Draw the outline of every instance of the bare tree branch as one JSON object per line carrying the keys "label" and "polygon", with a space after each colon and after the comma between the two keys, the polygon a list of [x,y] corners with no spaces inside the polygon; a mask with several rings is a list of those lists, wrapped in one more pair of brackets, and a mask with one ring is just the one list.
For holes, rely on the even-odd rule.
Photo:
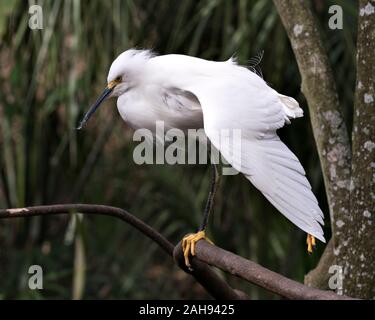
{"label": "bare tree branch", "polygon": [[[199,241],[196,246],[196,257],[200,260],[208,264],[216,267],[231,274],[239,277],[263,288],[269,291],[289,299],[324,300],[347,300],[352,298],[345,296],[340,296],[331,291],[326,291],[313,288],[304,285],[265,268],[251,261],[234,254],[216,246],[212,245],[205,241]],[[178,254],[182,255],[182,251],[179,244],[175,250],[175,255]],[[192,261],[197,260],[193,258]]]}
{"label": "bare tree branch", "polygon": [[[115,217],[120,219],[132,226],[159,245],[168,255],[172,257],[174,248],[173,244],[168,241],[165,237],[144,222],[123,209],[109,206],[100,205],[78,204],[59,204],[57,205],[36,206],[32,207],[9,209],[0,209],[0,219],[11,218],[39,216],[61,214],[65,214],[71,212],[78,212],[86,214],[103,215]],[[232,289],[228,284],[218,277],[216,273],[212,271],[209,266],[198,261],[193,272],[189,272],[215,299],[224,300],[246,299],[246,294],[240,291]]]}
{"label": "bare tree branch", "polygon": [[[347,215],[350,207],[349,197],[351,176],[351,148],[347,129],[342,112],[340,108],[338,96],[333,75],[316,20],[311,10],[309,1],[273,0],[276,6],[289,38],[297,61],[302,80],[302,90],[308,103],[312,126],[322,169],[331,218],[332,237],[335,250],[346,241],[347,234],[341,231],[342,222]],[[326,274],[328,270],[319,270]]]}
{"label": "bare tree branch", "polygon": [[0,219],[8,218],[27,217],[60,214],[64,214],[74,212],[97,215],[106,215],[118,218],[126,222],[134,227],[139,231],[158,244],[168,255],[172,256],[174,247],[167,239],[158,232],[144,222],[123,209],[102,205],[80,204],[58,204],[54,205],[48,205],[27,207],[23,208],[5,209],[0,209]]}
{"label": "bare tree branch", "polygon": [[[174,259],[177,265],[187,273],[192,275],[197,281],[203,285],[210,294],[210,295],[216,299],[221,300],[225,297],[225,300],[245,300],[250,298],[246,294],[241,291],[237,290],[233,291],[225,281],[221,280],[217,274],[211,270],[208,265],[196,259],[191,262],[192,266],[192,270],[188,269],[185,264],[185,260],[183,255],[181,246],[178,244],[174,249],[174,254],[173,252]],[[207,282],[212,285],[206,285]],[[211,272],[207,272],[208,269]],[[217,281],[218,278],[221,281]]]}
{"label": "bare tree branch", "polygon": [[0,209],[0,219],[9,218],[32,217],[30,216],[57,214],[72,212],[78,212],[86,214],[103,215],[109,215],[120,219],[128,223],[155,242],[169,255],[174,256],[175,260],[182,269],[194,276],[214,298],[221,299],[246,299],[247,297],[244,293],[233,289],[216,274],[211,270],[207,264],[214,266],[259,286],[265,289],[290,299],[350,299],[349,297],[343,296],[339,296],[332,292],[311,288],[282,276],[259,265],[215,246],[210,245],[204,241],[197,242],[197,259],[193,258],[192,260],[194,271],[191,272],[186,269],[183,263],[182,250],[180,244],[175,247],[157,231],[129,213],[125,210],[114,207],[99,205],[77,204],[65,204],[61,205],[40,206],[11,209]]}

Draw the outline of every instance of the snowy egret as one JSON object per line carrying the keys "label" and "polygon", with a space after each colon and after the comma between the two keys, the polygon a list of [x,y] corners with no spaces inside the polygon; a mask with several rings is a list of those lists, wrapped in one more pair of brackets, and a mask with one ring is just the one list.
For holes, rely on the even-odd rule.
{"label": "snowy egret", "polygon": [[[107,86],[102,94],[85,115],[78,128],[81,129],[103,101],[110,97],[118,97],[117,106],[121,116],[131,127],[153,129],[157,120],[163,120],[169,128],[203,128],[212,145],[217,148],[233,167],[240,172],[287,218],[307,234],[308,251],[312,252],[316,238],[325,242],[321,225],[323,225],[323,214],[313,193],[304,171],[298,159],[278,137],[276,130],[289,123],[291,119],[303,116],[303,112],[295,99],[278,93],[267,84],[259,75],[245,67],[238,65],[234,58],[221,62],[210,61],[194,57],[174,54],[156,56],[151,51],[131,49],[124,52],[115,59],[110,68],[107,79]],[[182,242],[186,265],[190,266],[189,255],[195,255],[195,243],[201,239],[206,239],[205,231],[216,188],[217,174],[216,167],[213,171],[213,179],[202,223],[197,233],[187,235]],[[233,157],[233,146],[223,146],[214,132],[228,129],[241,129],[241,145],[239,156]]]}

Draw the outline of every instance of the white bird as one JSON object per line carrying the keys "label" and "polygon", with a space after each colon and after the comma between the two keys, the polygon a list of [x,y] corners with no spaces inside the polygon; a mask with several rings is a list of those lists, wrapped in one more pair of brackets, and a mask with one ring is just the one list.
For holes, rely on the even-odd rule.
{"label": "white bird", "polygon": [[[323,214],[313,193],[302,166],[297,158],[279,138],[276,131],[295,118],[303,116],[303,111],[296,100],[290,97],[280,94],[269,86],[262,78],[248,68],[238,65],[234,59],[222,62],[210,61],[190,56],[173,54],[155,56],[151,51],[130,49],[124,52],[115,59],[110,68],[107,79],[108,85],[100,97],[85,115],[78,129],[82,127],[106,97],[118,97],[117,106],[121,116],[132,128],[145,128],[154,130],[156,120],[163,120],[167,128],[187,129],[192,128],[203,128],[210,141],[233,167],[240,172],[288,219],[308,234],[307,241],[309,253],[315,245],[315,238],[325,242],[321,225],[323,225]],[[199,232],[183,238],[183,247],[186,264],[190,267],[189,254],[195,255],[195,242],[205,237],[205,231],[209,210],[212,205],[212,198]],[[238,151],[234,145],[221,145],[216,131],[241,129],[241,147]]]}

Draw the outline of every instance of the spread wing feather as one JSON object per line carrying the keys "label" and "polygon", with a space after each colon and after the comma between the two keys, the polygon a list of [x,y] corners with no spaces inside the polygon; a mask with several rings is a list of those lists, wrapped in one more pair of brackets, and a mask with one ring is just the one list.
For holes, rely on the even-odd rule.
{"label": "spread wing feather", "polygon": [[[281,95],[271,88],[258,76],[243,68],[233,66],[234,70],[231,77],[216,78],[209,81],[200,81],[186,89],[192,92],[198,99],[202,108],[205,131],[211,142],[222,154],[227,161],[237,170],[243,173],[283,215],[300,228],[306,232],[325,242],[321,225],[323,221],[323,214],[313,193],[302,166],[297,158],[277,136],[276,130],[288,123],[289,119],[302,116],[302,111],[294,99]],[[241,129],[241,144],[220,142],[220,131]]]}

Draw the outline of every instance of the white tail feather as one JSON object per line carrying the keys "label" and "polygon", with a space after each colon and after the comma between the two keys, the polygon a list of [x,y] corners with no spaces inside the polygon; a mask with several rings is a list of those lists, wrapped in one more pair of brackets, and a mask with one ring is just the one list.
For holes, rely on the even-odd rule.
{"label": "white tail feather", "polygon": [[280,94],[278,94],[279,99],[282,104],[286,116],[285,118],[287,123],[290,123],[290,119],[298,118],[303,116],[303,110],[300,108],[298,103],[294,98]]}

